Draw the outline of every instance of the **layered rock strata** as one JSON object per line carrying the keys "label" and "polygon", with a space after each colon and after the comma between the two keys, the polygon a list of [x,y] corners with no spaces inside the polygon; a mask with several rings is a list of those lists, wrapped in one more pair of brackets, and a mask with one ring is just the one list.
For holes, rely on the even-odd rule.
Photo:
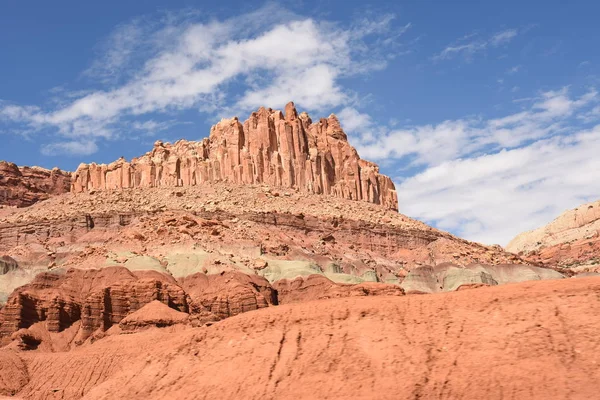
{"label": "layered rock strata", "polygon": [[71,174],[60,170],[56,168],[50,170],[38,167],[20,167],[11,162],[0,161],[0,205],[22,207],[29,206],[39,201],[49,198],[50,196],[69,192],[71,184]]}
{"label": "layered rock strata", "polygon": [[[44,352],[41,345],[36,351],[20,352],[0,348],[0,394],[25,399],[190,399],[195,398],[226,399],[420,399],[597,399],[600,370],[598,366],[600,315],[600,279],[585,278],[559,281],[533,282],[427,296],[398,296],[345,298],[284,305],[244,314],[207,327],[195,328],[188,324],[161,328],[152,327],[126,334],[107,332],[110,336],[65,352]],[[160,312],[160,323],[175,319]],[[143,316],[139,321],[143,324],[157,320]]]}
{"label": "layered rock strata", "polygon": [[507,250],[521,254],[527,259],[535,263],[566,268],[575,272],[600,272],[600,201],[594,201],[565,212],[547,225],[534,230],[522,233],[515,237],[507,246]]}
{"label": "layered rock strata", "polygon": [[157,300],[178,311],[189,312],[188,296],[172,278],[162,274],[147,272],[133,273],[122,267],[114,267],[98,270],[88,270],[72,269],[61,274],[53,273],[41,273],[30,283],[15,290],[0,313],[0,340],[5,339],[21,329],[26,329],[39,322],[45,322],[47,331],[57,333],[62,331],[81,320],[80,341],[87,339],[96,331],[105,331],[117,324],[129,314],[138,310],[148,303]]}
{"label": "layered rock strata", "polygon": [[75,192],[84,192],[96,189],[112,189],[169,186],[194,186],[209,182],[229,182],[239,184],[262,184],[295,189],[305,193],[326,194],[348,199],[368,201],[392,209],[398,209],[397,196],[394,185],[390,178],[381,174],[377,165],[361,159],[355,149],[350,145],[337,117],[333,114],[314,123],[306,113],[298,114],[293,103],[289,103],[283,111],[261,108],[242,124],[237,117],[223,120],[211,128],[210,137],[198,142],[181,140],[173,144],[156,142],[152,151],[129,162],[121,159],[108,165],[82,164],[73,175],[71,190]]}

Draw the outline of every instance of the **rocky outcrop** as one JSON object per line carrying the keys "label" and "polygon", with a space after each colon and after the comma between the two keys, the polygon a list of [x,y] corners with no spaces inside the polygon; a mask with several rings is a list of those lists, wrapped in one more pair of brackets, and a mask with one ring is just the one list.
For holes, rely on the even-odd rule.
{"label": "rocky outcrop", "polygon": [[465,266],[461,266],[449,263],[443,263],[438,265],[421,267],[411,270],[400,285],[408,294],[446,292],[459,290],[471,287],[491,286],[528,281],[539,280],[562,279],[563,275],[551,269],[519,264],[509,264],[491,265],[473,264]]}
{"label": "rocky outcrop", "polygon": [[[271,282],[319,273],[338,283],[359,283],[365,281],[399,283],[409,270],[422,265],[436,265],[447,261],[464,266],[472,263],[491,264],[518,264],[524,262],[517,256],[502,249],[466,241],[393,211],[369,203],[332,197],[324,201],[322,196],[258,186],[218,183],[184,188],[139,188],[135,190],[102,191],[58,196],[28,208],[16,210],[8,217],[0,218],[0,254],[7,254],[18,262],[20,271],[46,270],[50,268],[101,268],[111,265],[121,265],[133,270],[150,269],[180,278],[200,272],[217,274],[225,270],[237,270],[247,274],[261,274]],[[0,303],[16,287],[29,282],[33,274],[6,282],[9,275],[0,275]]]}
{"label": "rocky outcrop", "polygon": [[600,201],[595,201],[565,212],[546,226],[530,231],[519,234],[506,247],[508,251],[520,254],[529,261],[549,266],[567,268],[575,272],[600,271]]}
{"label": "rocky outcrop", "polygon": [[22,399],[104,400],[109,399],[147,400],[180,399],[428,399],[598,399],[600,339],[600,278],[584,278],[559,281],[531,282],[420,297],[402,296],[347,298],[284,305],[244,314],[204,328],[183,327],[143,330],[132,334],[114,335],[68,351],[50,353],[39,350],[25,354],[7,354],[7,349],[0,349],[0,391]]}
{"label": "rocky outcrop", "polygon": [[[242,313],[278,304],[277,293],[265,278],[236,272],[229,272],[215,275],[195,274],[181,279],[180,284],[168,275],[152,271],[140,271],[132,272],[122,267],[109,267],[102,269],[73,269],[60,273],[41,273],[30,283],[15,290],[0,313],[0,342],[6,342],[16,331],[28,336],[27,329],[40,322],[44,322],[48,332],[59,333],[81,320],[80,330],[77,339],[79,344],[95,334],[104,332],[117,325],[126,330],[135,330],[143,325],[160,325],[161,315],[165,314],[157,304],[146,308],[149,303],[158,302],[175,312],[168,315],[191,315],[190,320],[195,325],[216,321]],[[177,317],[173,323],[179,323],[181,318]],[[171,324],[165,321],[164,326]]]}
{"label": "rocky outcrop", "polygon": [[15,290],[0,313],[0,340],[5,339],[21,329],[25,329],[39,322],[45,321],[48,332],[61,332],[78,321],[82,320],[80,340],[84,340],[98,330],[105,331],[119,322],[129,314],[136,311],[152,301],[157,300],[179,311],[188,312],[187,294],[170,278],[162,274],[154,274],[150,278],[141,273],[137,275],[120,266],[98,270],[88,270],[72,269],[63,274],[51,273],[41,273],[29,284]]}
{"label": "rocky outcrop", "polygon": [[4,275],[8,273],[17,269],[18,267],[18,263],[12,258],[8,256],[0,256],[0,275]]}
{"label": "rocky outcrop", "polygon": [[123,332],[128,332],[137,331],[149,327],[165,327],[180,324],[185,324],[189,322],[189,314],[175,310],[167,305],[158,300],[154,300],[121,320],[119,326]]}
{"label": "rocky outcrop", "polygon": [[22,207],[29,206],[41,200],[45,200],[51,196],[69,192],[71,184],[71,174],[60,170],[56,168],[50,170],[38,167],[19,167],[13,163],[0,161],[0,205]]}
{"label": "rocky outcrop", "polygon": [[211,128],[210,137],[199,142],[179,141],[174,144],[156,142],[152,151],[141,157],[128,162],[122,159],[108,165],[82,164],[73,175],[72,192],[82,192],[98,189],[112,189],[167,186],[192,186],[210,182],[229,182],[239,184],[267,184],[272,186],[296,189],[302,192],[331,195],[347,199],[368,201],[392,209],[398,209],[397,196],[394,185],[390,178],[380,174],[377,165],[361,159],[349,142],[335,114],[314,123],[306,113],[298,114],[293,103],[289,103],[283,111],[261,108],[242,124],[237,117],[223,120]]}
{"label": "rocky outcrop", "polygon": [[186,293],[177,285],[160,279],[149,278],[134,281],[118,282],[88,296],[81,308],[82,330],[82,339],[86,339],[98,330],[105,331],[118,324],[128,315],[140,309],[147,304],[154,301],[159,301],[169,307],[181,312],[189,312]]}
{"label": "rocky outcrop", "polygon": [[222,319],[237,315],[244,312],[255,310],[278,304],[277,293],[265,278],[254,275],[248,275],[237,272],[225,272],[221,274],[209,275],[199,273],[191,275],[180,280],[182,288],[188,293],[192,301],[192,308],[198,308],[192,311],[198,312],[204,309],[209,311],[218,319]]}
{"label": "rocky outcrop", "polygon": [[275,282],[272,287],[277,290],[278,298],[281,304],[286,304],[325,299],[347,297],[372,296],[400,296],[404,295],[404,290],[397,285],[368,282],[357,284],[338,284],[323,276],[319,275],[311,275],[304,277],[298,277],[292,280],[283,279]]}

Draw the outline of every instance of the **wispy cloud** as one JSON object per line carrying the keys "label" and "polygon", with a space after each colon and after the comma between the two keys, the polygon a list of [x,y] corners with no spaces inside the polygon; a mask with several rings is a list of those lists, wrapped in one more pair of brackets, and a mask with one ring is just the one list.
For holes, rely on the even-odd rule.
{"label": "wispy cloud", "polygon": [[458,56],[462,56],[469,62],[476,53],[482,52],[491,47],[498,47],[509,42],[518,35],[518,29],[508,29],[497,33],[487,38],[478,38],[479,34],[473,34],[465,35],[446,47],[439,53],[432,57],[433,61],[438,61],[450,59]]}
{"label": "wispy cloud", "polygon": [[98,148],[96,144],[93,140],[84,140],[80,141],[70,141],[58,142],[42,146],[41,150],[42,154],[49,156],[57,156],[61,155],[76,156],[81,156],[90,155],[98,151]]}
{"label": "wispy cloud", "polygon": [[516,29],[508,29],[506,30],[498,33],[492,36],[489,41],[489,44],[496,47],[509,42],[514,38],[517,36],[518,32]]}
{"label": "wispy cloud", "polygon": [[100,80],[106,83],[114,83],[121,75],[136,53],[147,40],[146,36],[148,28],[146,24],[142,18],[137,18],[128,23],[118,26],[106,40],[101,43],[98,47],[99,56],[88,69],[82,73],[86,76]]}
{"label": "wispy cloud", "polygon": [[515,148],[533,140],[562,133],[570,126],[567,122],[575,115],[588,115],[590,107],[600,101],[600,97],[594,89],[576,98],[570,97],[567,88],[556,91],[543,92],[527,110],[499,118],[484,120],[480,118],[470,118],[444,121],[436,125],[426,125],[400,129],[390,129],[380,126],[365,126],[357,130],[355,138],[362,156],[376,160],[387,159],[399,159],[410,157],[415,165],[435,165],[481,151],[489,152],[498,151],[504,148]]}
{"label": "wispy cloud", "polygon": [[[600,184],[597,178],[600,173],[600,109],[600,95],[592,89],[578,96],[571,95],[566,87],[560,90],[543,92],[536,98],[522,99],[522,103],[529,103],[529,107],[522,111],[497,118],[468,118],[444,121],[435,125],[422,125],[401,129],[378,125],[370,116],[352,108],[345,108],[341,114],[350,124],[347,130],[362,157],[375,160],[404,160],[398,165],[408,165],[422,172],[409,176],[397,176],[401,212],[454,232],[469,239],[489,243],[505,244],[518,233],[545,224],[565,209],[573,207],[600,194]],[[592,128],[586,128],[581,125],[582,120],[588,124],[599,124]]]}
{"label": "wispy cloud", "polygon": [[437,225],[441,229],[451,230],[465,238],[491,244],[496,243],[505,245],[518,233],[544,225],[565,210],[597,198],[600,191],[600,182],[597,178],[600,171],[600,125],[590,130],[582,130],[569,136],[558,136],[536,141],[524,147],[470,158],[460,158],[443,162],[403,181],[397,188],[402,212]]}
{"label": "wispy cloud", "polygon": [[134,121],[129,127],[134,131],[138,131],[142,132],[145,136],[152,136],[156,134],[167,130],[177,125],[190,124],[190,122],[184,122],[173,119],[165,121],[145,120],[147,121]]}
{"label": "wispy cloud", "polygon": [[507,70],[506,73],[509,75],[513,75],[520,71],[521,67],[520,65],[516,65]]}
{"label": "wispy cloud", "polygon": [[[168,18],[148,26],[140,18],[117,28],[105,45],[107,49],[85,74],[103,80],[126,76],[122,83],[88,93],[74,100],[64,96],[57,107],[6,105],[0,107],[0,121],[25,126],[30,130],[53,130],[61,136],[75,142],[117,137],[128,118],[138,118],[142,115],[196,109],[227,115],[235,114],[264,105],[279,107],[293,99],[303,108],[311,110],[337,106],[349,100],[354,95],[340,84],[340,79],[384,68],[387,62],[386,48],[393,47],[396,39],[410,28],[410,23],[395,29],[393,15],[383,15],[374,20],[365,19],[344,27],[332,22],[297,16],[273,4],[257,11],[225,20],[198,21],[188,16]],[[61,142],[50,150],[67,148]],[[263,15],[269,15],[269,21],[265,23]]]}

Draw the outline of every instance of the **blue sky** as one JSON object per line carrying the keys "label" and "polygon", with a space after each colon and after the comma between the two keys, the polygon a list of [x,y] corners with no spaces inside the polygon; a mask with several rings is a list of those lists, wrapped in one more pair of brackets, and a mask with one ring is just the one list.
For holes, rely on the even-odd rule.
{"label": "blue sky", "polygon": [[154,1],[132,2],[82,2],[4,1],[0,6],[0,158],[22,164],[74,170],[80,162],[110,162],[121,156],[131,158],[147,152],[155,140],[200,139],[208,135],[210,127],[222,117],[238,116],[243,119],[261,105],[280,109],[289,99],[316,118],[335,112],[362,157],[375,161],[397,184],[401,212],[474,241],[505,244],[519,232],[545,224],[565,209],[600,198],[600,98],[599,3],[594,1],[446,1],[366,2],[362,1],[230,2]]}

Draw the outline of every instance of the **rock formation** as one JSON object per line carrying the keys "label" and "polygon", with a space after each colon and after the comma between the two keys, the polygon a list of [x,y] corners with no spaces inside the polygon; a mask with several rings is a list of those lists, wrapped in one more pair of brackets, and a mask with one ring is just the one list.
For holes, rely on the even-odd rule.
{"label": "rock formation", "polygon": [[56,196],[27,208],[13,209],[4,217],[0,216],[0,254],[6,254],[18,263],[18,268],[3,268],[9,272],[0,276],[0,304],[5,302],[16,287],[29,283],[40,271],[56,273],[70,269],[98,269],[115,265],[137,273],[143,270],[160,272],[180,280],[197,273],[213,276],[226,273],[224,281],[212,280],[202,287],[201,305],[210,315],[213,310],[222,318],[240,312],[231,306],[233,297],[238,296],[243,311],[273,303],[270,294],[260,289],[264,284],[257,281],[250,284],[259,289],[236,289],[236,279],[223,283],[235,271],[272,284],[279,280],[319,274],[337,283],[379,282],[399,285],[412,268],[450,262],[460,267],[475,263],[488,265],[525,263],[522,259],[497,247],[490,247],[466,241],[393,211],[370,203],[331,197],[324,203],[322,196],[263,186],[240,185],[223,183],[208,183],[204,185],[182,188],[138,188],[134,190],[100,191],[93,193],[72,193]]}
{"label": "rock formation", "polygon": [[98,189],[112,189],[169,186],[193,186],[211,182],[227,182],[239,184],[262,184],[298,190],[305,193],[326,194],[348,199],[368,201],[392,209],[398,208],[394,184],[389,177],[379,174],[378,165],[361,159],[355,149],[350,145],[337,117],[333,115],[313,123],[306,113],[298,114],[292,102],[285,107],[285,112],[262,108],[255,112],[242,124],[236,117],[223,120],[211,128],[210,137],[199,142],[179,141],[172,145],[158,141],[151,152],[130,162],[121,159],[108,165],[82,164],[73,175],[72,191],[77,193]]}
{"label": "rock formation", "polygon": [[400,285],[408,293],[432,293],[454,291],[472,287],[493,286],[509,283],[538,280],[564,279],[563,275],[551,269],[525,265],[510,265],[506,264],[494,265],[471,264],[464,267],[449,263],[443,263],[438,265],[421,267],[411,270]]}
{"label": "rock formation", "polygon": [[504,398],[525,399],[597,399],[600,370],[598,366],[600,315],[600,278],[583,278],[557,281],[540,281],[423,296],[389,296],[333,299],[272,307],[245,314],[205,327],[197,328],[188,324],[167,328],[152,327],[123,334],[107,332],[108,336],[66,352],[20,351],[0,348],[0,393],[26,399],[194,399],[199,398],[242,399],[499,399]]}
{"label": "rock formation", "polygon": [[8,256],[0,256],[0,275],[4,275],[12,271],[15,271],[18,267],[18,263],[12,258]]}
{"label": "rock formation", "polygon": [[189,314],[175,310],[167,305],[158,300],[154,300],[121,320],[118,326],[125,332],[136,331],[145,328],[154,326],[157,327],[163,327],[181,324],[185,324],[189,322]]}
{"label": "rock formation", "polygon": [[253,275],[248,275],[238,272],[225,272],[221,274],[209,275],[198,273],[185,277],[180,280],[182,288],[188,293],[194,305],[198,305],[209,311],[219,319],[223,319],[243,313],[278,304],[277,292],[271,286],[267,280],[259,276]]}
{"label": "rock formation", "polygon": [[600,201],[595,201],[565,212],[546,226],[517,235],[506,247],[508,251],[521,254],[532,262],[550,266],[562,267],[574,272],[600,272]]}
{"label": "rock formation", "polygon": [[13,333],[44,321],[49,332],[59,333],[81,319],[81,333],[78,340],[83,341],[97,331],[105,331],[117,324],[128,315],[155,300],[161,301],[173,309],[183,312],[189,312],[186,294],[175,281],[163,274],[155,274],[149,275],[142,272],[135,274],[122,267],[97,270],[72,269],[63,274],[49,273],[39,274],[31,283],[21,287],[13,293],[0,313],[0,341],[7,338]]}
{"label": "rock formation", "polygon": [[56,168],[50,170],[38,167],[19,167],[13,163],[0,161],[0,205],[22,207],[29,206],[39,201],[49,198],[50,196],[69,192],[71,184],[71,174],[60,170]]}
{"label": "rock formation", "polygon": [[368,282],[357,284],[337,284],[326,277],[321,275],[310,275],[303,277],[298,277],[292,280],[283,279],[275,282],[273,286],[277,291],[277,296],[280,304],[286,304],[334,298],[369,296],[400,296],[404,295],[404,290],[397,285]]}

